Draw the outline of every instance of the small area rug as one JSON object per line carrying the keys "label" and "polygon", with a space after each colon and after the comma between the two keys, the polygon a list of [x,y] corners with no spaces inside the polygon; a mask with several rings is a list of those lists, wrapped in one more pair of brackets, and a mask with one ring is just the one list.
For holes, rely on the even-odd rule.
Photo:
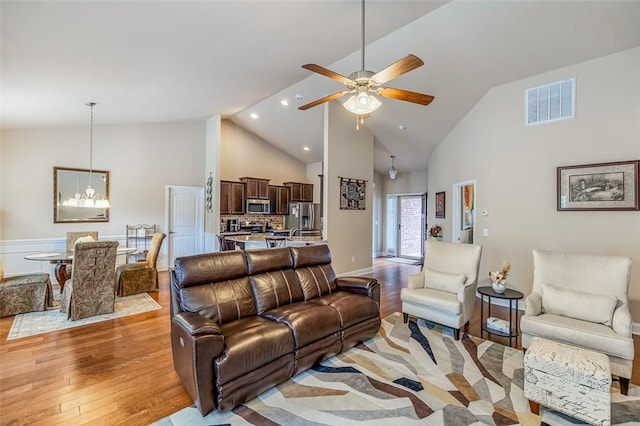
{"label": "small area rug", "polygon": [[[454,340],[450,331],[421,320],[404,325],[401,314],[395,313],[384,319],[377,336],[294,377],[227,413],[211,413],[203,418],[195,406],[186,408],[155,423],[155,426],[209,425],[347,425],[356,424],[379,425],[445,425],[458,426],[486,424],[540,426],[540,417],[531,413],[523,392],[523,351],[464,334],[460,341]],[[622,396],[617,388],[612,388],[612,406],[613,424],[632,424],[633,420],[640,421],[640,387],[633,386],[628,397]]]}
{"label": "small area rug", "polygon": [[417,260],[397,257],[388,257],[382,259],[393,262],[406,264],[415,265],[421,265],[421,262]]}
{"label": "small area rug", "polygon": [[15,316],[14,321],[8,334],[7,340],[15,339],[80,326],[149,311],[160,309],[161,307],[153,298],[146,293],[142,293],[134,295],[116,298],[115,307],[115,311],[112,313],[88,317],[75,321],[67,320],[67,314],[59,312],[59,300],[54,301],[54,306],[44,311],[21,314]]}

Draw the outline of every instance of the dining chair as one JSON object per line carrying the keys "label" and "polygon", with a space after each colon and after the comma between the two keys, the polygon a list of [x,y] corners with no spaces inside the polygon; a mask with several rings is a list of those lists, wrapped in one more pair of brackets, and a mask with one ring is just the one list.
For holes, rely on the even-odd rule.
{"label": "dining chair", "polygon": [[53,292],[49,274],[43,273],[34,273],[8,277],[4,277],[4,269],[2,263],[0,263],[0,317],[2,317],[37,311],[44,311],[48,307],[52,306],[53,300]]}
{"label": "dining chair", "polygon": [[97,241],[91,242],[78,243],[75,247],[73,269],[70,281],[65,284],[60,305],[60,311],[66,313],[68,319],[75,320],[91,316],[114,312],[116,283],[115,278],[115,267],[118,241]]}
{"label": "dining chair", "polygon": [[286,243],[286,238],[281,236],[266,236],[265,239],[265,243],[266,241],[267,248],[284,247]]}
{"label": "dining chair", "polygon": [[228,240],[223,236],[221,235],[217,235],[219,241],[220,251],[228,251],[235,250],[236,246],[234,241]]}
{"label": "dining chair", "polygon": [[116,274],[117,292],[118,296],[124,296],[151,291],[158,291],[158,283],[157,260],[161,246],[166,236],[163,232],[157,232],[153,234],[149,248],[145,260],[133,263],[119,265],[116,270]]}
{"label": "dining chair", "polygon": [[98,241],[98,231],[80,231],[78,232],[67,232],[66,247],[66,252],[73,251],[73,250],[76,243],[79,238],[82,238],[82,242],[91,242],[85,237],[91,237],[94,241]]}

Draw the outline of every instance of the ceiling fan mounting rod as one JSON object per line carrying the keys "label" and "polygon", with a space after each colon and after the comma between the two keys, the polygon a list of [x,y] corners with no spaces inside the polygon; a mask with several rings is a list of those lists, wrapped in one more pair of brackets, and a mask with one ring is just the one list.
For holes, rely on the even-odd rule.
{"label": "ceiling fan mounting rod", "polygon": [[362,36],[361,61],[361,70],[364,71],[365,69],[365,0],[362,0],[361,5],[362,3],[362,8],[361,6],[362,11],[361,15],[363,16],[361,18]]}

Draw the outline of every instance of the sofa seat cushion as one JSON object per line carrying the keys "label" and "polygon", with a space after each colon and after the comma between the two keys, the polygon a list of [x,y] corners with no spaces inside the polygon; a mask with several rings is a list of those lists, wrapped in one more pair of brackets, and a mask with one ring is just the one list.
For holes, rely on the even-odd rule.
{"label": "sofa seat cushion", "polygon": [[224,384],[240,376],[244,375],[285,355],[293,353],[294,349],[293,335],[286,325],[257,316],[253,316],[226,323],[220,326],[225,340],[225,347],[223,355],[214,360],[218,384]]}
{"label": "sofa seat cushion", "polygon": [[341,321],[338,312],[334,308],[315,301],[306,301],[283,306],[265,312],[262,316],[271,320],[285,324],[290,328],[293,333],[296,349],[300,349],[304,346],[336,333],[340,332]]}
{"label": "sofa seat cushion", "polygon": [[527,315],[522,316],[520,326],[523,333],[579,346],[591,349],[608,355],[630,360],[634,358],[634,347],[632,339],[615,333],[612,328],[601,324],[550,314],[542,314],[537,316]]}
{"label": "sofa seat cushion", "polygon": [[412,289],[408,288],[401,288],[401,299],[402,301],[430,307],[449,314],[456,315],[460,315],[463,311],[462,303],[458,299],[456,294],[433,289],[423,288]]}
{"label": "sofa seat cushion", "polygon": [[374,300],[366,296],[351,293],[342,291],[326,295],[313,300],[330,306],[337,310],[340,316],[342,330],[361,322],[373,318],[379,317],[379,309]]}

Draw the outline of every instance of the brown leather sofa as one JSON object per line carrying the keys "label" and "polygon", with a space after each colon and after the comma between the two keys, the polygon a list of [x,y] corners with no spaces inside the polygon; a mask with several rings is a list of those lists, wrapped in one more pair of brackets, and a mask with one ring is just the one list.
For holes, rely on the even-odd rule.
{"label": "brown leather sofa", "polygon": [[185,388],[204,416],[213,409],[228,411],[267,389],[280,383],[315,364],[375,335],[380,327],[379,298],[379,285],[375,279],[356,277],[337,277],[331,265],[331,253],[326,245],[242,251],[237,250],[177,258],[171,274],[171,338],[174,366]]}

